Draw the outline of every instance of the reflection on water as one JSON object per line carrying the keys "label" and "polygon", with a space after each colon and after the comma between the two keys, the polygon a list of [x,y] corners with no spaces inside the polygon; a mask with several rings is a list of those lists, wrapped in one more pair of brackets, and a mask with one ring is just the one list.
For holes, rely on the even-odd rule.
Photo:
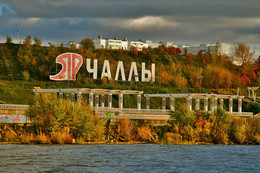
{"label": "reflection on water", "polygon": [[0,145],[0,172],[163,172],[236,172],[260,172],[260,146],[246,146],[230,145],[226,146],[218,145],[159,145]]}

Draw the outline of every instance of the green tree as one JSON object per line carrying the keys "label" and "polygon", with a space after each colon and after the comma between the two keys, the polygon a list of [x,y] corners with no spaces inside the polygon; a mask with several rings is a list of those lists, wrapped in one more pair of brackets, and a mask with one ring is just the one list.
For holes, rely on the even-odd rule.
{"label": "green tree", "polygon": [[34,38],[34,44],[38,46],[41,46],[42,42],[42,40],[41,39],[36,37],[35,35]]}
{"label": "green tree", "polygon": [[12,43],[12,37],[8,35],[6,37],[6,43]]}
{"label": "green tree", "polygon": [[89,38],[86,38],[82,40],[81,41],[80,43],[83,48],[90,49],[94,49],[95,48],[93,40]]}
{"label": "green tree", "polygon": [[27,35],[23,43],[26,45],[31,44],[32,43],[31,36],[32,35]]}
{"label": "green tree", "polygon": [[51,93],[45,94],[47,93],[40,93],[36,95],[34,104],[30,106],[27,112],[27,115],[30,119],[33,124],[40,128],[41,132],[46,133],[44,134],[50,135],[60,131],[65,128],[69,128],[71,133],[74,138],[82,138],[86,140],[91,140],[97,137],[103,137],[104,132],[104,128],[102,128],[104,124],[103,120],[98,117],[99,116],[93,114],[91,108],[82,101],[80,105],[77,101],[77,103],[71,104],[71,100],[59,99],[58,100],[57,95]]}

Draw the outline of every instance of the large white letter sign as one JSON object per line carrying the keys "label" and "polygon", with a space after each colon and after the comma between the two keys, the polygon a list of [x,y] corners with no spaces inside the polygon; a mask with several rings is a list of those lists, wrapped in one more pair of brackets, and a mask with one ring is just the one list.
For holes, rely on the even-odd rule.
{"label": "large white letter sign", "polygon": [[[142,63],[142,68],[141,81],[144,82],[149,82],[151,79],[152,74],[151,76],[151,71],[150,70],[146,70],[145,67],[145,63]],[[147,73],[147,78],[146,76]]]}
{"label": "large white letter sign", "polygon": [[62,69],[58,74],[54,75],[50,75],[50,79],[53,80],[76,80],[76,75],[82,65],[83,61],[82,56],[78,54],[74,53],[66,53],[59,55],[56,59],[56,63],[58,63],[62,65]]}
{"label": "large white letter sign", "polygon": [[109,81],[111,78],[111,74],[110,65],[108,60],[105,60],[103,66],[102,74],[101,75],[101,79],[103,79],[103,77],[107,77]]}
{"label": "large white letter sign", "polygon": [[131,81],[132,77],[133,72],[134,73],[135,81],[138,82],[139,82],[138,73],[136,62],[132,62],[131,65],[129,76],[128,81]]}
{"label": "large white letter sign", "polygon": [[120,61],[118,63],[116,72],[115,81],[118,81],[120,71],[121,71],[122,81],[126,81],[125,73],[123,63],[124,62]]}
{"label": "large white letter sign", "polygon": [[152,64],[151,70],[152,76],[152,82],[155,82],[155,64]]}
{"label": "large white letter sign", "polygon": [[[152,64],[151,69],[152,70],[146,70],[145,67],[145,63],[142,63],[142,74],[141,78],[142,77],[141,81],[144,82],[149,82],[152,78],[153,83],[155,80],[155,64]],[[147,74],[147,78],[146,76]]]}
{"label": "large white letter sign", "polygon": [[98,63],[97,59],[94,59],[94,65],[92,69],[90,66],[90,61],[92,60],[88,59],[87,58],[86,68],[89,73],[93,73],[93,79],[97,79],[97,75]]}

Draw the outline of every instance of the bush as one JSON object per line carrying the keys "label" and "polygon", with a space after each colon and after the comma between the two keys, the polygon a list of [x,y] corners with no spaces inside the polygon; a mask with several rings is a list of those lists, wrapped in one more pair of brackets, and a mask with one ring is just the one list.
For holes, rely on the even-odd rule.
{"label": "bush", "polygon": [[140,139],[144,141],[151,141],[151,136],[153,138],[151,134],[151,130],[149,126],[147,124],[146,126],[142,126],[137,128],[137,132]]}
{"label": "bush", "polygon": [[56,94],[38,93],[35,99],[35,103],[29,107],[27,111],[27,115],[30,119],[34,125],[35,125],[39,128],[41,132],[48,136],[48,135],[52,135],[52,140],[56,143],[63,143],[59,136],[56,135],[60,133],[60,129],[69,128],[68,132],[63,134],[65,135],[69,133],[75,138],[78,138],[82,137],[86,140],[92,140],[92,138],[102,138],[104,133],[104,122],[96,115],[94,115],[90,107],[82,100],[81,104],[77,103],[71,104],[70,100],[58,99]]}
{"label": "bush", "polygon": [[182,136],[179,134],[177,133],[168,132],[164,133],[164,134],[163,138],[166,144],[181,144],[182,142]]}
{"label": "bush", "polygon": [[40,133],[40,134],[36,136],[36,141],[34,141],[38,144],[50,144],[50,140],[44,133]]}
{"label": "bush", "polygon": [[34,136],[31,132],[30,134],[24,133],[26,134],[22,134],[20,137],[20,142],[23,144],[30,144],[36,140],[34,137]]}

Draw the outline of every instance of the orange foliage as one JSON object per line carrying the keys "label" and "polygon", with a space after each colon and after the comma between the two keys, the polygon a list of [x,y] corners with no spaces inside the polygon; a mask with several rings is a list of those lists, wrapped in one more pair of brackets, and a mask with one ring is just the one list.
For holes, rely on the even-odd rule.
{"label": "orange foliage", "polygon": [[133,133],[133,128],[134,126],[132,122],[131,123],[129,119],[125,117],[124,119],[120,119],[118,126],[118,130],[119,134],[123,140],[124,139],[126,141],[131,141],[133,137],[132,135]]}
{"label": "orange foliage", "polygon": [[29,43],[29,41],[28,40],[24,40],[23,43],[24,45],[28,45]]}
{"label": "orange foliage", "polygon": [[145,126],[139,127],[137,130],[138,134],[142,140],[149,140],[149,138],[151,131],[149,126],[147,125]]}
{"label": "orange foliage", "polygon": [[176,48],[172,46],[168,46],[166,50],[167,53],[172,55],[176,55],[177,53],[177,49]]}
{"label": "orange foliage", "polygon": [[217,67],[208,66],[204,74],[204,78],[203,83],[207,86],[205,87],[212,88],[227,88],[231,87],[232,83],[232,74],[226,69],[219,67],[215,66]]}
{"label": "orange foliage", "polygon": [[36,59],[34,57],[32,61],[32,66],[35,66],[36,64]]}
{"label": "orange foliage", "polygon": [[196,122],[195,124],[196,128],[200,127],[201,128],[205,127],[203,128],[209,128],[210,127],[210,123],[204,118],[201,116],[200,116]]}
{"label": "orange foliage", "polygon": [[177,48],[176,50],[177,54],[181,54],[182,53],[180,48]]}
{"label": "orange foliage", "polygon": [[191,85],[194,87],[200,87],[200,82],[198,77],[200,77],[195,73],[194,72],[191,76],[190,82],[191,80]]}
{"label": "orange foliage", "polygon": [[165,52],[165,48],[163,46],[159,46],[158,48],[161,52]]}
{"label": "orange foliage", "polygon": [[163,81],[165,81],[169,82],[171,79],[171,77],[169,73],[167,73],[165,69],[162,69],[160,75]]}
{"label": "orange foliage", "polygon": [[186,48],[184,48],[184,53],[186,57],[188,53],[188,49]]}
{"label": "orange foliage", "polygon": [[50,74],[48,70],[45,71],[45,76],[48,77],[49,75]]}
{"label": "orange foliage", "polygon": [[241,78],[241,79],[243,86],[246,86],[247,84],[251,84],[251,80],[250,79],[247,75],[243,74]]}
{"label": "orange foliage", "polygon": [[135,55],[136,57],[138,55],[138,51],[137,47],[132,46],[130,49],[131,54]]}
{"label": "orange foliage", "polygon": [[193,54],[191,52],[188,57],[188,62],[189,60],[190,65],[193,65]]}
{"label": "orange foliage", "polygon": [[203,63],[204,65],[208,64],[209,60],[210,60],[210,56],[206,53],[203,57]]}
{"label": "orange foliage", "polygon": [[186,65],[188,72],[190,70],[190,66],[188,64]]}
{"label": "orange foliage", "polygon": [[142,50],[142,55],[147,55],[147,52],[144,46]]}
{"label": "orange foliage", "polygon": [[197,54],[197,56],[202,56],[202,51],[200,50]]}

